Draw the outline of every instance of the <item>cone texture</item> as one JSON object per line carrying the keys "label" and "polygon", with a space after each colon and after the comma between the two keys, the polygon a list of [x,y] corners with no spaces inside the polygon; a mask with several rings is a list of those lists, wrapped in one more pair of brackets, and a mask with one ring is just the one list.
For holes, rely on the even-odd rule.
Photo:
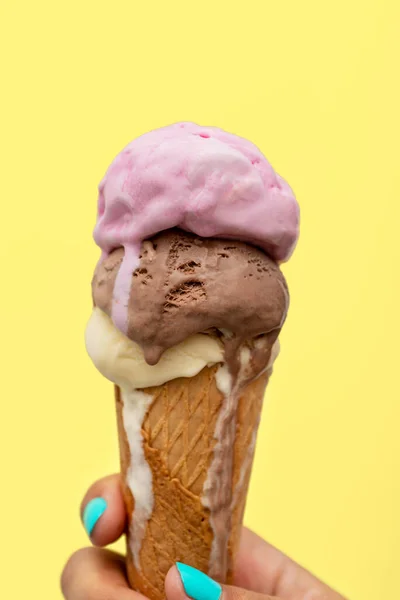
{"label": "cone texture", "polygon": [[[215,380],[216,367],[204,368],[196,377],[175,379],[160,386],[142,390],[152,395],[153,399],[143,423],[142,431],[144,455],[152,471],[154,502],[153,513],[147,524],[140,552],[140,569],[134,564],[129,544],[129,529],[127,539],[127,568],[129,581],[132,587],[152,600],[164,599],[164,580],[169,569],[176,561],[181,561],[210,574],[209,563],[213,538],[208,509],[204,508],[201,500],[204,484],[213,456],[215,426],[224,397],[217,388]],[[228,565],[227,583],[231,582],[233,561],[238,545],[253,457],[249,453],[259,421],[264,393],[270,372],[266,372],[243,390],[238,404],[232,485],[232,519],[228,550]],[[134,509],[134,499],[126,483],[126,478],[131,456],[122,418],[123,403],[120,390],[116,387],[116,397],[123,490],[130,523]]]}

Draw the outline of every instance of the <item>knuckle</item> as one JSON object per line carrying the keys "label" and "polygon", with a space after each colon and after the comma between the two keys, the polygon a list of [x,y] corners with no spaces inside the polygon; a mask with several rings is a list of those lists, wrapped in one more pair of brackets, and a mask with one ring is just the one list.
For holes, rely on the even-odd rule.
{"label": "knuckle", "polygon": [[60,581],[62,593],[67,600],[71,599],[72,600],[78,599],[80,596],[75,593],[76,590],[82,580],[80,576],[82,569],[86,563],[91,551],[91,548],[82,548],[71,555],[66,564],[62,572]]}

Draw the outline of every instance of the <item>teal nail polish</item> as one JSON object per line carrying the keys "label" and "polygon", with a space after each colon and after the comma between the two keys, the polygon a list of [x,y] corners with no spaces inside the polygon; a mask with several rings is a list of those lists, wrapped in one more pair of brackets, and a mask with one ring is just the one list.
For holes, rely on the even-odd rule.
{"label": "teal nail polish", "polygon": [[89,536],[91,535],[96,524],[105,511],[107,507],[107,503],[102,497],[98,497],[91,500],[86,506],[83,513],[83,523],[86,530]]}
{"label": "teal nail polish", "polygon": [[222,593],[221,585],[200,571],[183,563],[178,562],[176,565],[180,575],[184,589],[187,595],[194,600],[219,600]]}

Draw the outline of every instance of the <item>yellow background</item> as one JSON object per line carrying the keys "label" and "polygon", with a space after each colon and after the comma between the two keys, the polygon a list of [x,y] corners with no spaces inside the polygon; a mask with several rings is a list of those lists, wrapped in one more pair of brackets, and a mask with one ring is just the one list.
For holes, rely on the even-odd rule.
{"label": "yellow background", "polygon": [[59,600],[58,579],[63,562],[73,550],[87,543],[77,515],[81,496],[92,480],[117,469],[116,430],[111,386],[96,373],[84,351],[83,332],[90,310],[90,278],[99,253],[90,237],[95,217],[96,187],[112,157],[135,136],[150,129],[182,119],[219,126],[254,140],[295,190],[302,209],[302,231],[297,253],[285,269],[293,301],[282,339],[282,350],[265,406],[246,518],[248,524],[353,600],[399,597],[400,482],[399,389],[399,188],[399,5],[397,0],[208,1],[108,2],[2,1],[0,10],[1,36],[1,185],[0,189],[1,337],[1,550],[0,597]]}

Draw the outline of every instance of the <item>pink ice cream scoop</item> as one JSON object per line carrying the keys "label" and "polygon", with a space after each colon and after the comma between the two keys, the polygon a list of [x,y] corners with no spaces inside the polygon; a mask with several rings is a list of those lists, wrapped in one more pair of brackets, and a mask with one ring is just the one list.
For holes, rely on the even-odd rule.
{"label": "pink ice cream scoop", "polygon": [[259,246],[273,259],[279,262],[289,259],[297,240],[299,224],[299,209],[291,188],[273,169],[259,149],[249,141],[216,128],[199,126],[193,123],[179,123],[144,134],[130,143],[113,161],[99,187],[98,216],[94,234],[95,241],[103,251],[103,257],[118,247],[125,248],[125,255],[115,283],[112,317],[115,324],[121,331],[126,332],[128,302],[133,271],[138,267],[140,246],[143,240],[167,229],[177,227],[203,237],[231,238]]}

